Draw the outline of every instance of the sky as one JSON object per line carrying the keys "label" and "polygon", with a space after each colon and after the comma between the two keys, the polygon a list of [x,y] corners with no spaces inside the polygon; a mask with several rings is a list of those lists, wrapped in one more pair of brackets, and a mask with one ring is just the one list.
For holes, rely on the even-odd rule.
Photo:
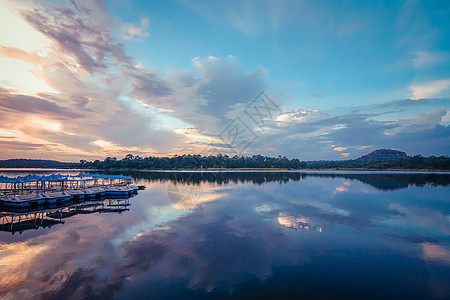
{"label": "sky", "polygon": [[180,0],[158,1],[75,1],[58,1],[0,0],[0,159],[19,158],[35,158],[71,161],[103,159],[107,156],[121,158],[128,154],[143,156],[168,156],[185,154],[280,155],[303,160],[352,159],[381,148],[402,150],[411,155],[450,155],[450,1],[245,1],[188,1]]}

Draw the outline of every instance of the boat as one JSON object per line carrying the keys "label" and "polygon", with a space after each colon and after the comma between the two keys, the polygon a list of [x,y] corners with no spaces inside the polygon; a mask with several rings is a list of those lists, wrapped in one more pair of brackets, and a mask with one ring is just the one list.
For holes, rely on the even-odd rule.
{"label": "boat", "polygon": [[66,202],[71,200],[73,196],[68,193],[64,191],[65,192],[50,192],[46,193],[43,195],[46,199],[46,203],[48,204],[52,204],[57,203]]}
{"label": "boat", "polygon": [[93,187],[89,189],[91,190],[95,193],[96,197],[98,197],[105,196],[106,194],[106,193],[105,189],[98,187]]}
{"label": "boat", "polygon": [[121,186],[110,186],[105,188],[106,194],[106,196],[128,196],[132,194],[134,190],[130,187],[128,185],[125,185]]}
{"label": "boat", "polygon": [[84,188],[86,189],[82,189],[83,193],[85,194],[85,198],[95,198],[96,196],[96,194],[94,190],[90,188]]}
{"label": "boat", "polygon": [[132,189],[132,193],[138,193],[139,188],[140,187],[134,184],[129,184],[128,187]]}
{"label": "boat", "polygon": [[96,187],[93,187],[89,188],[83,189],[83,191],[85,195],[86,198],[98,198],[104,196],[105,196],[106,193],[104,189],[102,188]]}
{"label": "boat", "polygon": [[[138,191],[146,186],[138,186],[132,183],[132,177],[121,175],[81,174],[72,176],[57,174],[39,176],[34,174],[30,174],[25,176],[12,177],[0,176],[0,189],[2,192],[0,196],[0,204],[5,207],[11,207],[25,209],[34,208],[38,206],[48,205],[57,206],[66,205],[72,199],[76,202],[81,202],[80,199],[86,199],[99,198],[105,196],[112,198],[123,197],[133,197]],[[27,194],[31,192],[32,190],[33,194]]]}
{"label": "boat", "polygon": [[81,190],[77,190],[74,189],[70,190],[66,190],[66,192],[70,195],[72,195],[73,199],[76,200],[80,200],[85,198],[85,193]]}
{"label": "boat", "polygon": [[8,207],[12,207],[21,208],[31,206],[35,206],[44,205],[46,201],[46,198],[40,194],[27,194],[23,195],[18,195],[3,199],[2,202],[3,206]]}

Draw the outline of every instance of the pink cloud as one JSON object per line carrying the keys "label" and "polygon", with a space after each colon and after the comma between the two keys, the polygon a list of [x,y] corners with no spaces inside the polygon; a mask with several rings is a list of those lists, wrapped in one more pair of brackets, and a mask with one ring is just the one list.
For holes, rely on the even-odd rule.
{"label": "pink cloud", "polygon": [[145,18],[142,18],[140,22],[141,26],[140,27],[133,24],[127,24],[123,25],[123,29],[126,33],[123,37],[124,39],[129,40],[133,40],[137,37],[142,38],[148,37],[150,34],[147,29],[149,25],[149,20]]}

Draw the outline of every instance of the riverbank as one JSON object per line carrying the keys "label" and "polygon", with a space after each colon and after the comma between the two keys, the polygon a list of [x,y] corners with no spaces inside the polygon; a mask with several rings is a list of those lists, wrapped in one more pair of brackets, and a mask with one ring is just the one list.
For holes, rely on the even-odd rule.
{"label": "riverbank", "polygon": [[337,168],[315,169],[308,168],[300,169],[295,169],[289,168],[285,169],[281,168],[208,168],[186,169],[128,169],[124,168],[118,169],[80,169],[76,168],[72,169],[68,168],[61,169],[45,168],[0,168],[0,172],[28,171],[43,172],[59,172],[57,171],[66,172],[72,171],[87,172],[272,172],[318,172],[316,171],[332,172],[336,171],[340,172],[344,171],[359,172],[410,172],[433,173],[450,173],[450,170],[434,169],[388,169],[356,168]]}

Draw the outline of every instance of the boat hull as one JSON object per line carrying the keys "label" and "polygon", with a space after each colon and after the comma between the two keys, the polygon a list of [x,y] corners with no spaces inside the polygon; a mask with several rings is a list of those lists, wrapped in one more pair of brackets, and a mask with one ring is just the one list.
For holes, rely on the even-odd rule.
{"label": "boat hull", "polygon": [[45,204],[47,200],[43,199],[39,199],[41,200],[26,200],[22,201],[4,200],[2,201],[2,205],[6,207],[19,208],[24,208],[30,206],[35,206],[37,207]]}
{"label": "boat hull", "polygon": [[6,199],[2,200],[2,205],[6,207],[20,208],[31,207],[29,206],[36,207],[40,205],[44,205],[47,199],[39,194],[36,195],[23,195],[15,196],[10,199]]}
{"label": "boat hull", "polygon": [[71,200],[72,200],[73,196],[65,192],[58,192],[56,193],[50,193],[44,194],[44,196],[46,199],[46,204],[55,204],[63,202],[67,202]]}

